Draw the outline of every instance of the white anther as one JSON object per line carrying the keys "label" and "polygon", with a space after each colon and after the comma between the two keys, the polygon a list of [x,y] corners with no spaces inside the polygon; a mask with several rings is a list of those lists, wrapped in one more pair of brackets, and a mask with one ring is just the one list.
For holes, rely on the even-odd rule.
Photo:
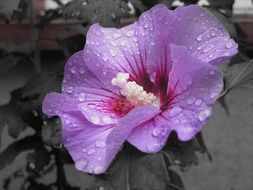
{"label": "white anther", "polygon": [[113,84],[111,85],[117,86],[121,88],[120,93],[127,98],[127,100],[131,103],[136,106],[141,106],[151,104],[157,107],[159,107],[159,99],[152,93],[148,93],[144,90],[142,86],[138,85],[136,82],[132,81],[128,82],[127,80],[129,79],[129,74],[127,73],[120,73],[122,72],[118,73],[116,77],[112,79],[111,83]]}

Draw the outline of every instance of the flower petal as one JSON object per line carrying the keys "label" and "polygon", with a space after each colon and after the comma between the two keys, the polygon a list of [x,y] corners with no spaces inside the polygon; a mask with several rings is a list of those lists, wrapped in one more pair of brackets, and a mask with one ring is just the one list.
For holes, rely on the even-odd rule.
{"label": "flower petal", "polygon": [[159,116],[157,116],[151,120],[135,128],[127,139],[130,143],[143,152],[150,153],[155,153],[161,150],[166,143],[168,137],[171,131],[170,127],[167,120],[165,120],[158,115]]}
{"label": "flower petal", "polygon": [[211,114],[212,107],[214,103],[217,99],[219,95],[223,88],[222,76],[218,70],[213,66],[205,63],[193,58],[189,53],[185,47],[175,46],[177,45],[171,45],[172,70],[171,70],[169,82],[169,87],[174,90],[174,98],[171,103],[170,108],[162,113],[162,116],[167,119],[171,128],[176,131],[180,139],[185,141],[190,139],[198,132],[199,132]]}
{"label": "flower petal", "polygon": [[194,5],[176,9],[175,15],[176,20],[172,26],[172,30],[170,34],[171,38],[171,42],[180,45],[186,46],[193,56],[195,56],[202,61],[211,63],[212,64],[217,64],[221,63],[230,58],[237,53],[238,45],[231,39],[229,34],[223,25],[208,11],[200,6]]}
{"label": "flower petal", "polygon": [[97,174],[103,173],[107,169],[122,145],[133,129],[137,126],[151,119],[159,113],[159,109],[152,106],[139,107],[129,112],[126,116],[121,119],[117,125],[111,125],[101,126],[95,125],[88,121],[72,100],[65,95],[56,93],[52,93],[47,96],[43,104],[43,112],[51,116],[58,116],[61,118],[62,126],[62,137],[64,144],[74,161],[77,169],[85,172]]}
{"label": "flower petal", "polygon": [[62,89],[63,93],[72,98],[73,98],[87,119],[95,124],[104,125],[115,123],[118,121],[119,117],[112,111],[108,108],[113,100],[121,98],[117,93],[118,90],[105,86],[104,82],[99,80],[89,69],[83,59],[83,51],[79,51],[70,57],[65,67],[64,80],[63,79]]}
{"label": "flower petal", "polygon": [[[157,36],[166,43],[173,43],[179,45],[186,46],[191,53],[195,56],[202,61],[211,63],[212,64],[217,64],[221,63],[237,53],[238,46],[230,37],[228,33],[222,24],[210,13],[205,9],[199,6],[193,5],[178,8],[174,11],[168,10],[166,6],[161,4],[155,6],[151,9],[141,15],[139,21],[142,25],[147,26],[146,29],[150,31],[150,35]],[[146,43],[150,43],[148,40]]]}

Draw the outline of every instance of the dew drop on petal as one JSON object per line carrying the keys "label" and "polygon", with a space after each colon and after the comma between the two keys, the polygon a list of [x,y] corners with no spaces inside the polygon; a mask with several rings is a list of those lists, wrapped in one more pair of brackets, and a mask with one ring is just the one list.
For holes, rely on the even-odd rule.
{"label": "dew drop on petal", "polygon": [[110,49],[110,52],[111,56],[115,57],[117,54],[117,53],[114,49]]}
{"label": "dew drop on petal", "polygon": [[180,107],[174,107],[169,111],[168,115],[172,117],[176,115],[177,115],[182,112],[182,108]]}
{"label": "dew drop on petal", "polygon": [[211,114],[211,109],[210,108],[206,108],[206,109],[201,111],[200,113],[199,111],[198,118],[201,122],[202,121],[203,121],[208,118]]}
{"label": "dew drop on petal", "polygon": [[202,101],[202,100],[199,99],[195,101],[195,105],[197,106],[201,105]]}
{"label": "dew drop on petal", "polygon": [[94,124],[98,124],[100,122],[100,118],[96,116],[93,116],[90,118],[91,120]]}
{"label": "dew drop on petal", "polygon": [[152,132],[153,136],[155,136],[155,137],[159,136],[160,132],[159,128],[155,127]]}
{"label": "dew drop on petal", "polygon": [[79,160],[75,162],[75,167],[79,170],[81,170],[85,168],[87,164],[87,161],[83,160]]}
{"label": "dew drop on petal", "polygon": [[210,98],[214,98],[218,96],[218,93],[211,93],[210,96]]}
{"label": "dew drop on petal", "polygon": [[202,35],[201,34],[197,36],[196,40],[199,42],[202,40]]}
{"label": "dew drop on petal", "polygon": [[80,102],[84,102],[86,96],[85,93],[80,93],[78,96],[78,101]]}
{"label": "dew drop on petal", "polygon": [[96,147],[100,148],[104,148],[106,145],[104,141],[98,140],[97,140],[95,144],[96,146]]}
{"label": "dew drop on petal", "polygon": [[91,155],[95,153],[95,150],[94,149],[90,149],[87,153],[89,155]]}
{"label": "dew drop on petal", "polygon": [[226,49],[231,49],[233,47],[233,43],[232,42],[228,42],[226,45]]}
{"label": "dew drop on petal", "polygon": [[192,83],[192,77],[190,75],[186,75],[185,78],[185,80],[186,84],[191,85]]}
{"label": "dew drop on petal", "polygon": [[195,97],[191,97],[187,99],[186,102],[186,103],[190,105],[191,104],[193,104],[196,98]]}
{"label": "dew drop on petal", "polygon": [[126,33],[127,37],[130,37],[134,35],[134,31],[132,30],[131,30]]}

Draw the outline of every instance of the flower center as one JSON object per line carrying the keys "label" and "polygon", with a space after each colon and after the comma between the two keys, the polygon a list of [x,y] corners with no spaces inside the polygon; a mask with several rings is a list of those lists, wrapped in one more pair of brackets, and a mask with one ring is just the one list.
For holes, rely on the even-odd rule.
{"label": "flower center", "polygon": [[135,106],[152,105],[156,107],[159,107],[159,99],[152,93],[148,93],[144,90],[142,86],[138,85],[136,82],[132,81],[128,81],[129,77],[129,74],[127,73],[119,72],[116,77],[113,78],[111,82],[113,84],[111,85],[117,86],[122,89],[120,91],[120,92],[122,96],[125,96],[128,101],[133,105]]}

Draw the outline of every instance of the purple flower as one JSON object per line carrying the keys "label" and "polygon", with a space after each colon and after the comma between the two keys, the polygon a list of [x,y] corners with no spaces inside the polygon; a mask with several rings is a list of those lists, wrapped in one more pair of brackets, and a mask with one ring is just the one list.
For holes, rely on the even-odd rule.
{"label": "purple flower", "polygon": [[214,65],[221,63],[237,53],[237,44],[230,37],[227,31],[214,16],[204,9],[198,6],[189,6],[170,11],[163,5],[158,5],[141,15],[138,21],[120,29],[102,27],[97,24],[92,25],[88,32],[85,48],[72,56],[66,65],[62,87],[62,93],[51,93],[46,96],[43,105],[43,112],[50,116],[58,115],[62,122],[62,137],[65,146],[74,160],[77,169],[85,172],[97,174],[104,172],[108,167],[123,144],[126,140],[141,151],[148,153],[154,153],[160,151],[165,144],[168,137],[175,130],[180,140],[187,141],[194,137],[202,128],[211,114],[213,105],[223,88],[222,76]]}

